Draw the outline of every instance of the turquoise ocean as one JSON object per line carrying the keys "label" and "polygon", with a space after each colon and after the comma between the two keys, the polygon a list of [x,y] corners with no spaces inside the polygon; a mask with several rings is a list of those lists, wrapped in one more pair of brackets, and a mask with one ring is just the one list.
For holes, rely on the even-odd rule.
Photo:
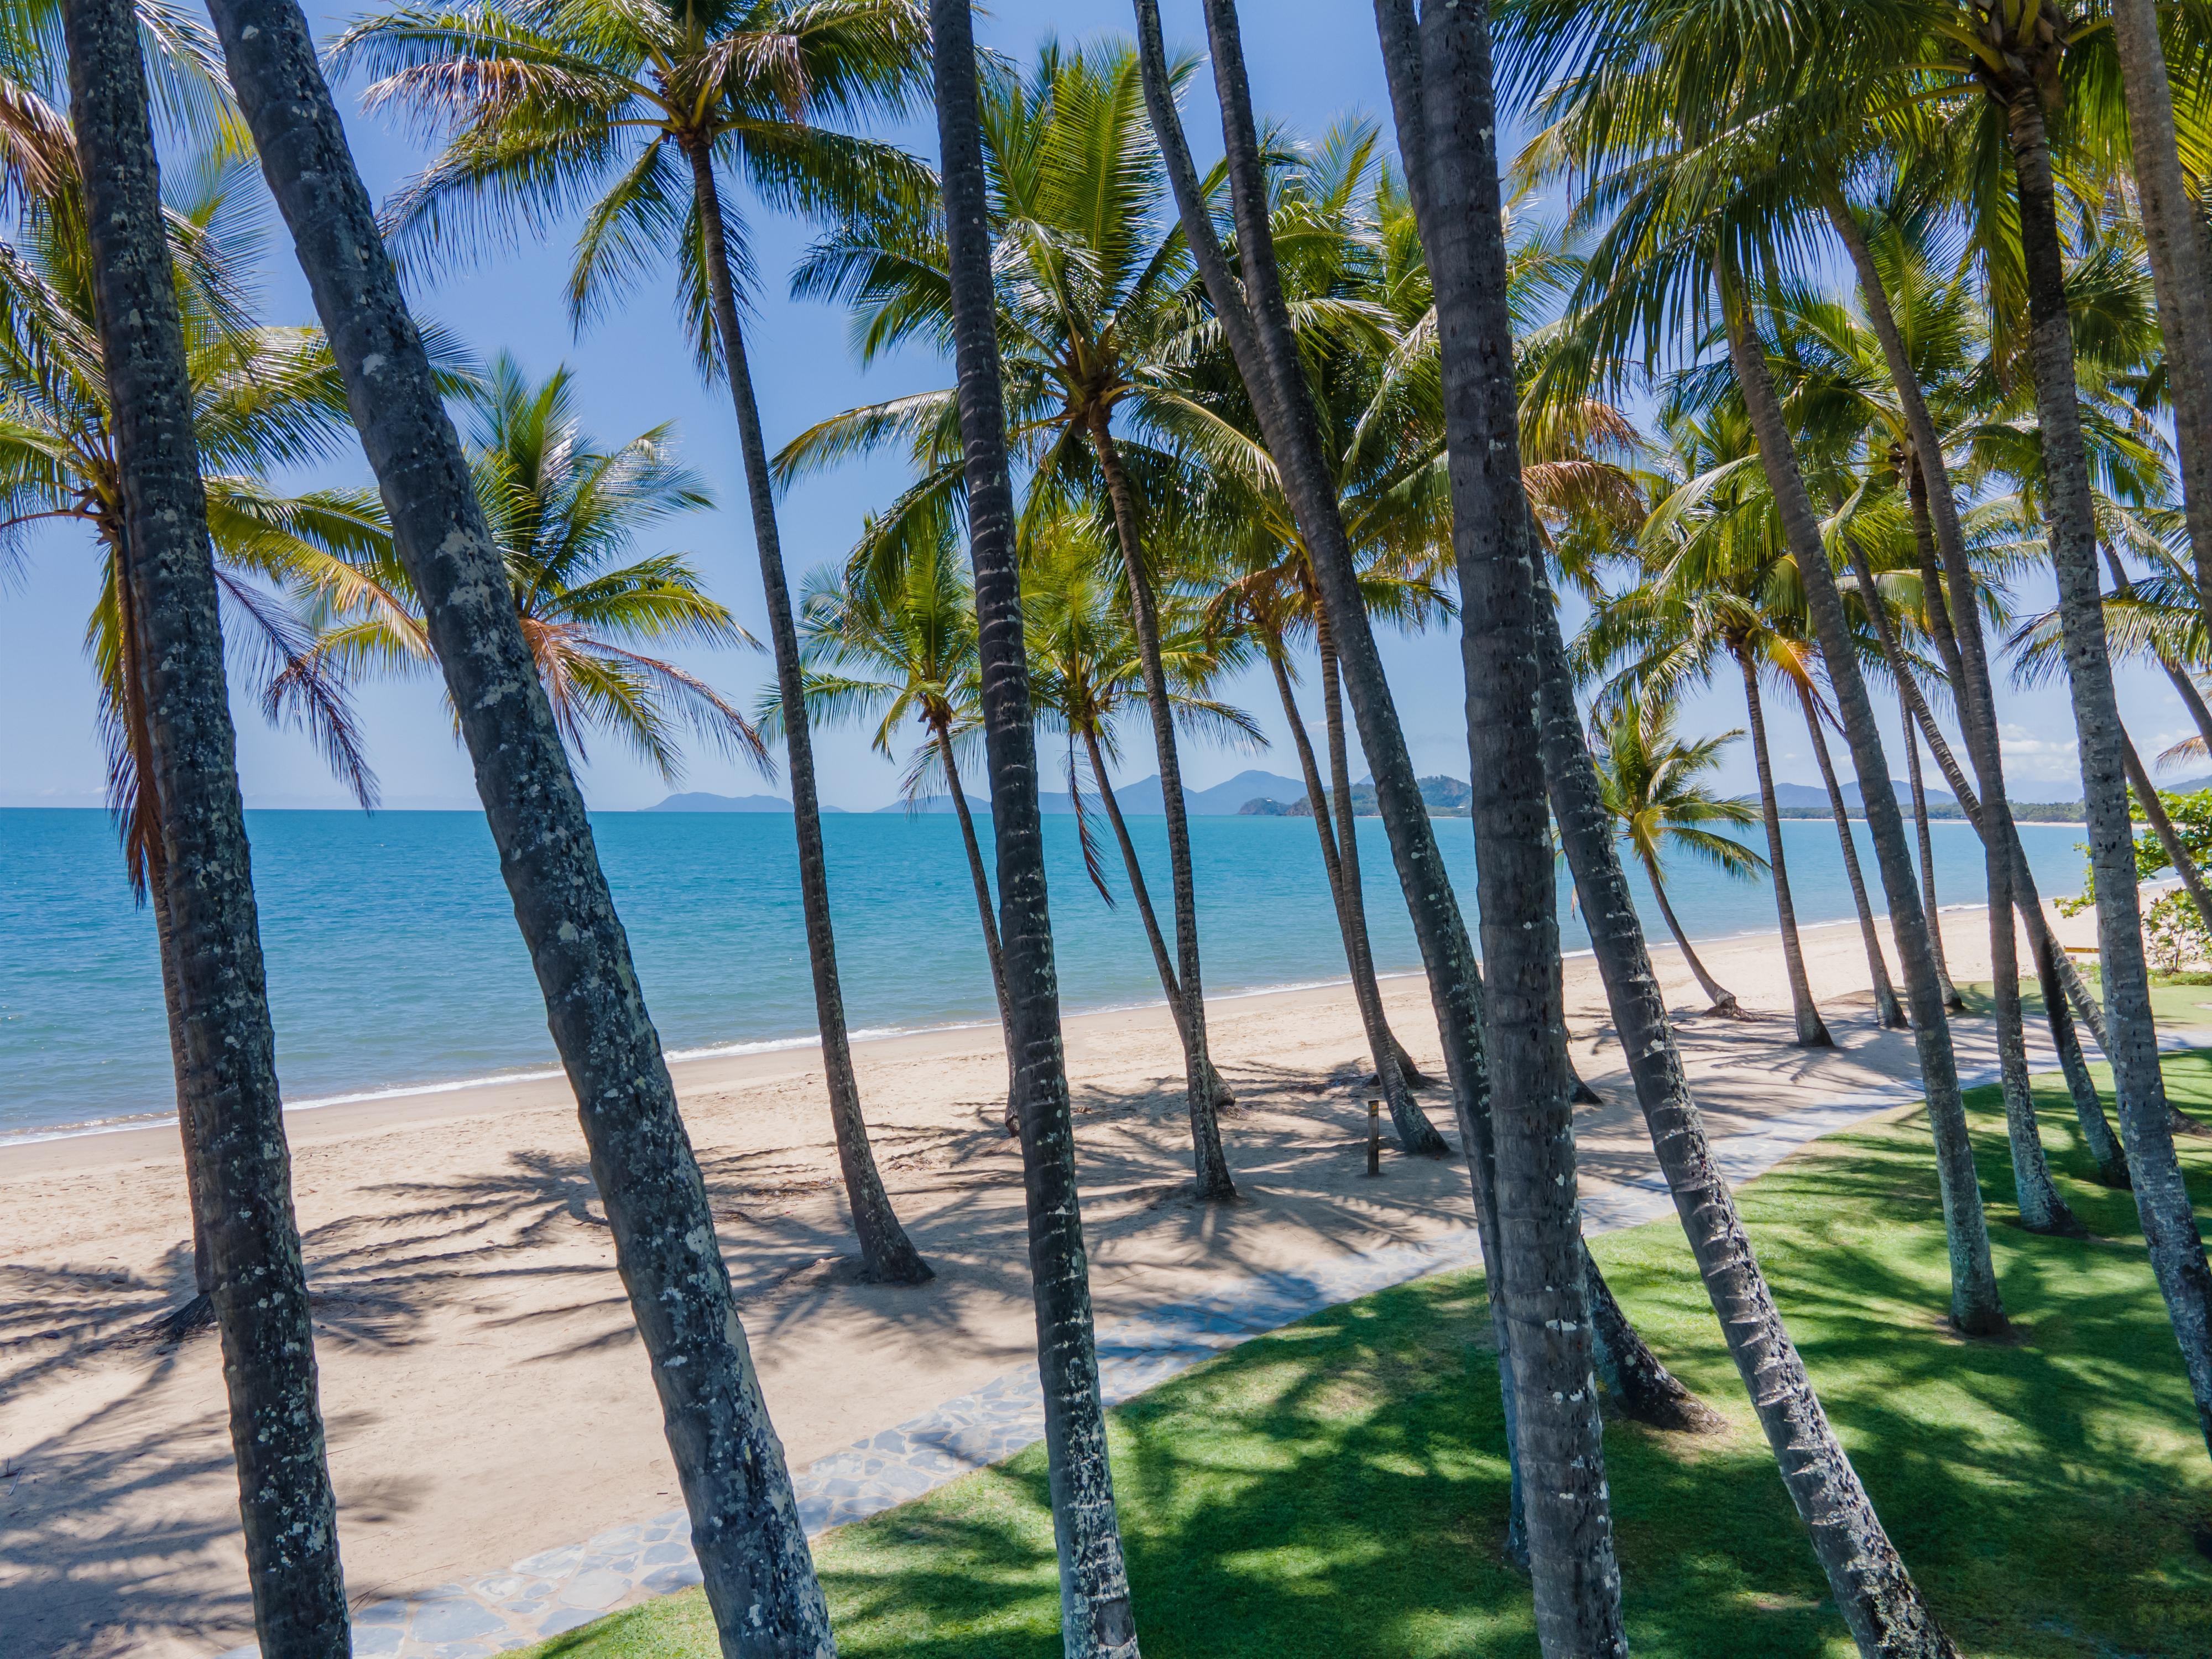
{"label": "turquoise ocean", "polygon": [[[247,818],[283,1085],[293,1106],[472,1083],[555,1068],[556,1058],[485,823],[476,813],[250,811]],[[98,811],[0,810],[0,1140],[117,1127],[167,1116],[173,1102],[152,920],[130,896],[110,820]],[[607,812],[592,823],[654,1021],[671,1054],[728,1053],[809,1042],[815,1025],[787,816]],[[831,815],[824,823],[848,1019],[859,1036],[994,1021],[995,1011],[957,821],[947,815]],[[1310,819],[1194,816],[1191,821],[1208,998],[1340,981],[1345,963]],[[1085,879],[1072,817],[1046,819],[1053,919],[1064,1006],[1070,1012],[1152,1003],[1161,994],[1139,922],[1114,859],[1111,908]],[[1672,900],[1693,939],[1719,939],[1774,927],[1771,891],[1681,860],[1669,872]],[[1804,819],[1784,824],[1793,895],[1802,923],[1849,919],[1852,911],[1832,823]],[[1383,972],[1416,971],[1420,964],[1377,819],[1358,823],[1375,954]],[[1983,894],[1980,846],[1966,824],[1933,826],[1940,902],[1978,903]],[[2078,826],[2037,825],[2021,830],[2045,896],[2077,891],[2083,871]],[[1436,821],[1462,902],[1474,912],[1474,843],[1465,820]],[[1167,905],[1164,819],[1133,818],[1158,902]],[[1560,915],[1567,950],[1588,944],[1562,878]],[[1859,825],[1861,856],[1872,881],[1873,851]]]}

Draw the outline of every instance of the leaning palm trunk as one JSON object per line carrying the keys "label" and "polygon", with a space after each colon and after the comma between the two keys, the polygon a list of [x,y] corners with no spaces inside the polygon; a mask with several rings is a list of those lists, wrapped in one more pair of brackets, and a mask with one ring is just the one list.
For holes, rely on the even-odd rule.
{"label": "leaning palm trunk", "polygon": [[931,0],[933,50],[960,427],[963,441],[1011,1036],[1018,1062],[1016,1100],[1022,1135],[1029,1243],[1062,1613],[1063,1643],[1067,1659],[1137,1659],[1139,1648],[1117,1521],[1099,1388],[1050,925],[999,353],[975,56],[969,0]]}
{"label": "leaning palm trunk", "polygon": [[2212,261],[2208,261],[2200,199],[2190,186],[2179,157],[2172,95],[2161,46],[2156,0],[2112,0],[2111,16],[2124,90],[2138,208],[2148,247],[2185,492],[2185,508],[2200,601],[2212,616]]}
{"label": "leaning palm trunk", "polygon": [[1279,649],[1270,649],[1267,657],[1297,756],[1321,845],[1323,863],[1340,921],[1354,995],[1376,1071],[1376,1082],[1388,1105],[1401,1149],[1407,1154],[1449,1155],[1450,1149],[1412,1097],[1398,1057],[1395,1041],[1382,1016],[1379,992],[1366,958],[1364,917],[1358,920],[1346,902],[1346,881],[1329,805],[1304,723],[1299,713]]}
{"label": "leaning palm trunk", "polygon": [[[2012,855],[2001,878],[1990,878],[1990,910],[2002,915],[1996,896],[2009,888],[2014,913],[2027,925],[2045,1014],[2087,1149],[2098,1164],[2100,1183],[2124,1189],[2130,1182],[2124,1152],[2111,1127],[2073,1026],[2069,1007],[2075,1000],[2062,977],[2058,947],[2045,917],[2015,833]],[[1943,738],[1916,684],[1901,680],[1907,687],[1911,726],[1925,738],[1971,826],[1984,842],[1986,860],[1995,831],[1984,816],[1978,799]],[[1893,634],[1878,598],[1870,607],[1884,635],[1884,648],[1893,662],[1899,660]],[[1990,943],[1993,963],[2007,948],[2002,935],[1993,928]],[[2002,1040],[2002,996],[1993,993],[1999,1013],[2000,1043]]]}
{"label": "leaning palm trunk", "polygon": [[135,10],[126,0],[72,0],[64,9],[74,131],[85,198],[85,222],[125,520],[120,573],[137,601],[134,702],[144,711],[150,768],[137,781],[150,796],[162,870],[164,931],[173,942],[181,1120],[198,1155],[197,1212],[208,1243],[258,1645],[271,1659],[334,1659],[349,1650],[349,1624],[319,1398],[312,1310],[296,1221],[228,696],[216,584],[192,422],[192,395],[172,271]]}
{"label": "leaning palm trunk", "polygon": [[[1232,8],[1208,9],[1236,213],[1252,294],[1266,310],[1265,331],[1227,264],[1202,196],[1170,88],[1156,0],[1135,0],[1145,96],[1186,235],[1278,466],[1316,574],[1364,748],[1375,776],[1378,805],[1425,965],[1469,1170],[1493,1327],[1502,1359],[1509,1338],[1495,1291],[1498,1261],[1491,1124],[1482,1039],[1482,981],[1415,775],[1357,580],[1337,498],[1323,456],[1275,270],[1258,143]],[[1516,1561],[1526,1559],[1521,1478],[1515,1457],[1506,1553]],[[1510,1459],[1516,1411],[1511,1367],[1501,1362],[1500,1385]]]}
{"label": "leaning palm trunk", "polygon": [[1786,975],[1791,994],[1797,1044],[1809,1048],[1832,1047],[1832,1039],[1814,1001],[1804,962],[1789,879],[1765,725],[1763,702],[1756,665],[1747,651],[1735,652],[1742,680],[1753,751]]}
{"label": "leaning palm trunk", "polygon": [[[205,1221],[205,1185],[198,1142],[190,1130],[182,1088],[191,1063],[185,1042],[181,968],[177,961],[175,933],[167,898],[166,869],[149,858],[147,885],[155,918],[163,987],[165,1013],[178,1089],[178,1113],[188,1206],[191,1214],[194,1294],[183,1304],[162,1317],[163,1335],[173,1340],[213,1320],[215,1269]],[[140,766],[141,779],[153,775],[149,763]]]}
{"label": "leaning palm trunk", "polygon": [[[2074,1235],[2082,1231],[2056,1189],[2040,1139],[2026,1053],[2024,1014],[2020,991],[2014,896],[2025,863],[2004,793],[2001,752],[1994,738],[1994,702],[1969,570],[1961,623],[1955,630],[1936,564],[1936,542],[1927,477],[1909,459],[1907,482],[1929,627],[1955,692],[1962,729],[1985,787],[1994,780],[2002,819],[1983,836],[1993,1003],[2001,1087],[2017,1206],[2023,1226],[2032,1231]],[[1845,538],[1853,573],[1903,696],[1918,696],[1864,551],[1848,534]],[[2092,1085],[2086,1105],[2076,1097],[2077,1117],[2102,1119]],[[1940,920],[1931,908],[1928,913],[1931,940],[1940,935]],[[2055,1040],[2067,1029],[2063,1007],[2052,1028]],[[1908,719],[1907,739],[1917,755]],[[1965,570],[1962,544],[1957,567]]]}
{"label": "leaning palm trunk", "polygon": [[1943,1659],[1953,1653],[1874,1511],[1873,1504],[1827,1419],[1774,1304],[1691,1095],[1633,902],[1620,867],[1594,764],[1583,741],[1563,645],[1554,619],[1537,641],[1544,657],[1541,713],[1551,799],[1613,1013],[1658,1160],[1732,1357],[1851,1635],[1868,1659]]}
{"label": "leaning palm trunk", "polygon": [[1586,1659],[1627,1653],[1602,1440],[1591,1378],[1589,1293],[1571,1276],[1581,1251],[1571,1085],[1546,782],[1538,720],[1540,550],[1523,494],[1488,22],[1484,8],[1432,1],[1422,9],[1416,57],[1412,0],[1381,0],[1377,9],[1410,196],[1433,281],[1462,625],[1480,927],[1485,969],[1503,1273],[1500,1294],[1510,1325],[1537,1632],[1547,1656]]}
{"label": "leaning palm trunk", "polygon": [[[1509,1334],[1498,1291],[1500,1266],[1480,974],[1420,792],[1360,591],[1332,474],[1326,461],[1274,261],[1264,170],[1232,9],[1209,0],[1206,8],[1243,280],[1230,270],[1175,109],[1155,0],[1135,0],[1144,93],[1187,240],[1254,408],[1312,564],[1376,793],[1377,803],[1426,974],[1470,1176],[1492,1325],[1500,1355],[1500,1382],[1509,1450],[1514,1446],[1516,1408]],[[1522,1554],[1521,1480],[1516,1456],[1508,1556]]]}
{"label": "leaning palm trunk", "polygon": [[734,1306],[706,1191],[594,846],[587,817],[513,602],[510,584],[349,150],[303,16],[291,0],[213,0],[229,73],[344,380],[349,408],[392,520],[395,544],[416,592],[469,750],[512,901],[547,1006],[550,1028],[571,1081],[623,1279],[659,1398],[710,1604],[729,1659],[827,1654],[829,1621],[785,1466]]}
{"label": "leaning palm trunk", "polygon": [[1187,1003],[1177,975],[1173,956],[1152,902],[1138,852],[1110,781],[1102,746],[1096,731],[1086,728],[1082,735],[1094,782],[1123,860],[1125,873],[1148,941],[1180,1042],[1188,1054]]}
{"label": "leaning palm trunk", "polygon": [[157,1327],[165,1340],[175,1340],[214,1320],[215,1268],[204,1218],[206,1196],[199,1147],[187,1114],[185,1091],[192,1061],[185,1041],[182,972],[167,893],[167,872],[158,823],[151,821],[149,785],[155,766],[149,719],[139,692],[146,682],[135,591],[119,542],[111,553],[118,624],[119,670],[117,710],[141,793],[131,805],[123,825],[127,861],[143,872],[143,890],[154,917],[173,1073],[177,1091],[178,1117],[193,1254],[193,1295],[160,1320]]}
{"label": "leaning palm trunk", "polygon": [[[1993,839],[2008,848],[2014,906],[2028,928],[2048,1019],[2079,1121],[2106,1181],[2125,1184],[2125,1164],[2088,1075],[2067,1005],[2075,1007],[2101,1043],[2105,1034],[2097,1006],[2053,937],[2011,814],[2004,780],[1992,684],[1975,606],[1976,591],[1942,447],[1871,249],[1836,182],[1823,181],[1826,214],[1848,252],[1912,441],[1906,472],[1930,629],[1958,697],[1962,732],[1990,806],[1980,811],[1886,623],[1882,638],[1886,659],[1949,784],[1987,848]],[[1878,589],[1863,574],[1868,605],[1879,621],[1885,616]],[[1988,908],[1993,931],[2003,914],[1994,903]]]}
{"label": "leaning palm trunk", "polygon": [[2145,967],[2119,723],[2104,627],[2094,525],[2074,369],[2074,349],[2050,152],[2040,97],[2031,82],[2008,106],[2032,336],[2030,345],[2043,442],[2051,538],[2081,764],[2110,1039],[2107,1043],[2136,1201],[2151,1259],[2182,1352],[2209,1448],[2212,1446],[2212,1277],[2172,1141]]}
{"label": "leaning palm trunk", "polygon": [[1679,951],[1709,1000],[1711,1012],[1733,1014],[1738,1012],[1737,1000],[1715,980],[1694,950],[1667,896],[1662,872],[1656,858],[1646,853],[1641,857],[1657,908]]}
{"label": "leaning palm trunk", "polygon": [[1844,609],[1812,502],[1797,465],[1791,433],[1734,273],[1723,278],[1722,302],[1731,361],[1756,434],[1762,464],[1797,566],[1858,776],[1881,781],[1882,787],[1862,791],[1900,959],[1935,1143],[1952,1268],[1951,1319],[1957,1328],[1968,1334],[1994,1335],[2006,1328],[1954,1057],[1899,813]]}
{"label": "leaning palm trunk", "polygon": [[1878,1023],[1886,1027],[1903,1029],[1909,1024],[1893,989],[1866,887],[1846,805],[1827,745],[1820,709],[1808,687],[1800,687],[1813,748],[1838,835],[1841,854],[1869,963]]}
{"label": "leaning palm trunk", "polygon": [[933,727],[933,738],[945,772],[947,786],[959,824],[977,905],[1009,1070],[1007,1121],[1011,1131],[1018,1133],[1012,1104],[1015,1060],[1001,945],[995,915],[995,906],[970,807],[960,779],[956,750],[948,729],[940,724]]}
{"label": "leaning palm trunk", "polygon": [[1090,434],[1106,483],[1131,596],[1131,609],[1156,751],[1169,846],[1176,948],[1175,976],[1182,1004],[1177,1028],[1182,1042],[1196,1187],[1200,1198],[1232,1200],[1237,1195],[1221,1140],[1218,1112],[1228,1103],[1210,1058],[1201,979],[1193,862],[1174,717],[1161,652],[1157,600],[1129,481],[1103,408],[1092,413]]}
{"label": "leaning palm trunk", "polygon": [[1963,1012],[1966,1005],[1949,974],[1935,875],[1933,843],[1918,736],[1912,725],[1908,700],[1900,688],[1899,703],[1900,719],[1907,749],[1909,783],[1913,804],[1916,840],[1920,867],[1923,908],[1929,920],[1929,938],[1947,1010]]}
{"label": "leaning palm trunk", "polygon": [[835,1142],[866,1275],[877,1282],[911,1285],[927,1281],[934,1275],[902,1229],[883,1183],[869,1140],[852,1057],[837,963],[809,722],[804,705],[803,671],[784,571],[771,477],[734,294],[711,148],[703,141],[686,143],[714,325],[738,426],[742,457],[776,670],[793,799],[803,913]]}
{"label": "leaning palm trunk", "polygon": [[[1342,669],[1324,607],[1316,607],[1316,639],[1331,787],[1335,810],[1331,818],[1337,868],[1343,872],[1342,902],[1360,958],[1359,973],[1381,1018],[1382,1003],[1371,957],[1371,945],[1364,913],[1364,878],[1357,841],[1357,806],[1350,773],[1342,690]],[[1385,1024],[1383,1030],[1399,1072],[1408,1088],[1430,1083]]]}

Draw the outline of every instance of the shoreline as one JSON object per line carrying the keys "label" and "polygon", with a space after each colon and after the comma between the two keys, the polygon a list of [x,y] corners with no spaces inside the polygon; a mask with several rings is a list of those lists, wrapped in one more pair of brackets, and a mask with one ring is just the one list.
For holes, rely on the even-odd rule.
{"label": "shoreline", "polygon": [[[389,1085],[284,1101],[285,1117],[345,1108],[389,1105],[401,1121],[429,1114],[404,1112],[408,1104],[562,1081],[566,1074],[558,1063],[453,1079]],[[173,1133],[178,1115],[173,1109],[0,1130],[0,1178],[5,1178],[11,1153],[24,1148],[150,1133]],[[818,1031],[799,1036],[736,1041],[663,1052],[672,1073],[706,1063],[817,1050]],[[977,1018],[916,1026],[863,1028],[848,1033],[854,1048],[998,1029],[995,1018]],[[1206,994],[1209,1006],[1347,989],[1350,977],[1340,976]],[[1165,1013],[1168,1006],[1162,997],[1061,1012],[1063,1024],[1133,1015]],[[1717,948],[1759,938],[1779,938],[1775,928],[1751,928],[1692,939],[1694,946]],[[1418,967],[1376,972],[1382,983],[1425,979],[1425,969]],[[1857,927],[1856,917],[1800,924],[1801,935],[1827,929]],[[1561,951],[1563,962],[1594,961],[1594,951],[1586,947]],[[1940,906],[1942,915],[1983,910],[1978,902]],[[1670,939],[1655,942],[1654,951],[1674,951]],[[1875,921],[1887,924],[1887,909],[1875,911]]]}

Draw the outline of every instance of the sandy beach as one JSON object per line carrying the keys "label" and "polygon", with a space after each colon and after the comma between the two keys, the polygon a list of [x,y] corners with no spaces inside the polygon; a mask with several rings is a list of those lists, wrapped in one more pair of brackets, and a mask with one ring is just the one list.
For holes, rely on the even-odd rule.
{"label": "sandy beach", "polygon": [[[325,1107],[291,1116],[295,1194],[318,1304],[318,1354],[349,1594],[357,1605],[502,1565],[680,1502],[564,1081],[553,1079]],[[165,1127],[0,1147],[0,1647],[15,1656],[210,1655],[251,1636],[217,1340],[206,1332],[170,1349],[144,1340],[144,1324],[189,1291],[191,1261],[174,1127]],[[1033,1352],[1017,1151],[1000,1126],[1006,1070],[995,1027],[890,1038],[856,1048],[876,1150],[899,1212],[939,1278],[916,1291],[854,1284],[817,1058],[810,1049],[679,1062],[675,1073],[776,1426],[796,1467],[1006,1372]],[[1095,1294],[1101,1320],[1199,1291],[1231,1276],[1432,1237],[1473,1224],[1463,1165],[1392,1158],[1383,1183],[1364,1182],[1364,1042],[1348,991],[1332,988],[1218,1000],[1208,1006],[1216,1060],[1240,1098],[1224,1133],[1243,1202],[1212,1209],[1192,1203],[1179,1054],[1164,1007],[1076,1017],[1066,1024]],[[1794,1048],[1778,944],[1760,934],[1699,948],[1752,1018],[1682,1018],[1683,1050],[1717,1136],[1813,1100],[1914,1075],[1911,1036],[1874,1025],[1866,959],[1855,923],[1806,929],[1807,965],[1838,1046]],[[1576,1066],[1607,1099],[1577,1117],[1585,1184],[1632,1181],[1654,1166],[1590,961],[1570,960],[1565,988]],[[1425,985],[1401,977],[1383,988],[1401,1040],[1441,1075]],[[1983,913],[1962,907],[1942,917],[1954,975],[1987,977]],[[1692,1017],[1703,1001],[1674,950],[1655,952],[1672,1008]],[[1993,1061],[1988,1021],[1954,1023],[1965,1068]],[[2089,942],[2093,917],[2058,924],[2069,943]],[[1450,1125],[1442,1088],[1424,1096],[1434,1120]]]}

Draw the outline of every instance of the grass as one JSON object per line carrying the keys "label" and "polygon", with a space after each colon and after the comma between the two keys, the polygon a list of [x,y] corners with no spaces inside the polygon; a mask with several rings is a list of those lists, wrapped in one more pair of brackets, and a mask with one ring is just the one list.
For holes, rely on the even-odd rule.
{"label": "grass", "polygon": [[[2080,1242],[2035,1238],[2008,1224],[2011,1180],[1994,1091],[1970,1096],[2001,1283],[2018,1340],[1971,1344],[1944,1328],[1948,1270],[1924,1115],[1916,1113],[1829,1138],[1740,1192],[1745,1218],[1818,1387],[1898,1546],[1961,1651],[1986,1659],[2180,1659],[2212,1655],[2212,1568],[2195,1537],[2212,1515],[2212,1470],[2128,1195],[2093,1186],[2062,1091],[2039,1090],[2047,1144],[2069,1200],[2097,1236]],[[1110,1414],[1111,1449],[1141,1639],[1151,1659],[1437,1659],[1447,1655],[1536,1656],[1525,1583],[1498,1564],[1508,1492],[1495,1375],[1476,1273],[1428,1279],[1329,1310],[1191,1370]],[[1687,1441],[1613,1423],[1606,1444],[1632,1648],[1641,1659],[1846,1659],[1853,1651],[1750,1413],[1676,1224],[1672,1218],[1595,1242],[1609,1278],[1655,1347],[1730,1421],[1726,1434]],[[1047,1659],[1060,1653],[1057,1595],[1042,1447],[815,1544],[843,1655],[923,1659]],[[703,1601],[696,1590],[628,1610],[530,1650],[540,1659],[672,1659],[717,1651]],[[2203,1119],[2212,1105],[2212,1054],[2169,1060],[2172,1097]],[[2212,1139],[2183,1145],[2199,1206],[2212,1196]]]}

